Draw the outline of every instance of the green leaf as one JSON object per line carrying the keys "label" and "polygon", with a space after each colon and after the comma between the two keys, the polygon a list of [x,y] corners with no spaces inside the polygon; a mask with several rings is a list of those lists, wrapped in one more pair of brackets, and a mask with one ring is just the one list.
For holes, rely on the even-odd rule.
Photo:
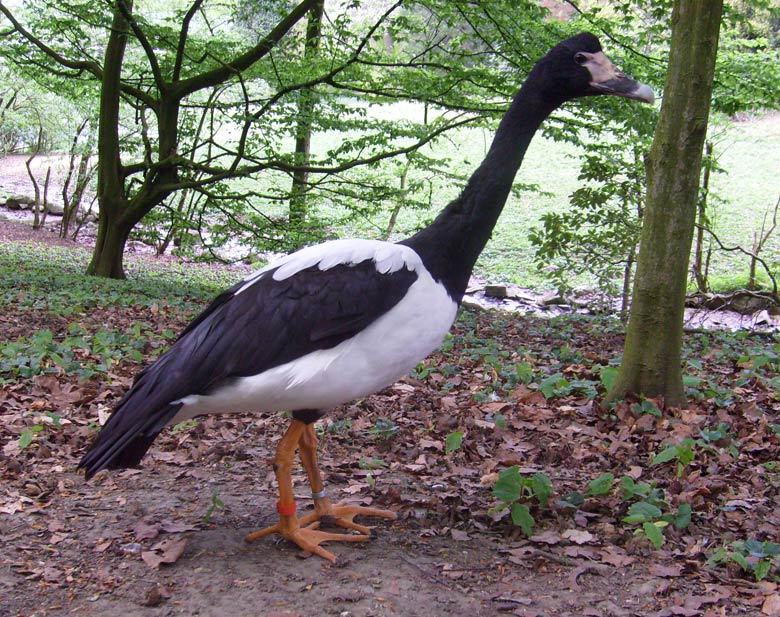
{"label": "green leaf", "polygon": [[611,473],[608,472],[603,474],[589,483],[586,495],[591,496],[604,495],[609,493],[616,477]]}
{"label": "green leaf", "polygon": [[359,461],[359,468],[364,469],[377,469],[387,467],[387,463],[381,459],[369,457],[362,457]]}
{"label": "green leaf", "polygon": [[535,521],[531,515],[528,506],[524,504],[516,503],[512,505],[511,514],[513,523],[521,528],[521,529],[526,536],[531,536],[533,533],[533,529]]}
{"label": "green leaf", "polygon": [[692,509],[690,504],[686,503],[681,503],[679,507],[676,515],[674,519],[674,526],[678,529],[685,529],[691,524]]}
{"label": "green leaf", "polygon": [[493,422],[495,426],[502,429],[506,429],[508,425],[505,417],[501,414],[495,414],[493,418]]}
{"label": "green leaf", "polygon": [[568,507],[577,508],[585,502],[585,498],[580,492],[574,491],[563,496],[561,500],[558,501],[558,504],[564,507]]}
{"label": "green leaf", "polygon": [[646,415],[644,414],[652,415],[656,417],[662,417],[662,411],[657,407],[653,401],[644,399],[639,403],[634,404],[632,408],[633,412],[639,415]]}
{"label": "green leaf", "polygon": [[523,485],[523,478],[519,473],[519,469],[516,465],[501,472],[492,492],[493,496],[505,503],[512,503],[520,498]]}
{"label": "green leaf", "polygon": [[540,504],[545,507],[548,505],[549,499],[553,491],[553,486],[549,477],[543,473],[538,472],[531,475],[531,488],[536,496]]}
{"label": "green leaf", "polygon": [[652,466],[654,466],[668,462],[669,462],[675,459],[679,456],[679,448],[675,445],[669,445],[662,451],[656,455],[654,457],[650,464]]}
{"label": "green leaf", "polygon": [[764,559],[756,562],[753,569],[756,581],[760,581],[764,579],[768,575],[771,568],[771,563],[768,559]]}
{"label": "green leaf", "polygon": [[652,522],[645,522],[642,527],[645,534],[649,540],[656,549],[660,549],[664,542],[664,536],[661,528]]}
{"label": "green leaf", "polygon": [[[703,383],[703,379],[690,375],[683,375],[683,385],[686,387],[697,388]],[[691,363],[689,360],[689,364]],[[697,368],[701,368],[700,366]]]}
{"label": "green leaf", "polygon": [[563,377],[562,373],[555,373],[542,381],[539,385],[539,389],[546,399],[567,394],[570,383]]}
{"label": "green leaf", "polygon": [[[690,464],[695,459],[695,452],[694,447],[695,443],[691,438],[687,438],[680,443],[677,447],[678,451],[678,455],[677,455],[679,466],[684,467]],[[682,475],[680,469],[678,469],[678,475]]]}
{"label": "green leaf", "polygon": [[747,540],[742,545],[743,549],[749,553],[752,556],[761,558],[775,556],[780,552],[780,546],[771,542],[763,542],[755,540]]}
{"label": "green leaf", "polygon": [[728,560],[728,556],[727,552],[725,548],[721,547],[714,553],[708,558],[707,563],[708,567],[714,567],[720,565],[724,563]]}
{"label": "green leaf", "polygon": [[445,453],[449,454],[457,450],[461,447],[464,433],[460,431],[456,431],[451,433],[446,437],[445,442]]}
{"label": "green leaf", "polygon": [[780,555],[780,544],[774,542],[768,541],[763,542],[764,548],[764,554],[767,556],[776,556]]}
{"label": "green leaf", "polygon": [[741,567],[745,572],[750,571],[750,566],[745,556],[740,553],[734,552],[731,555],[731,559]]}
{"label": "green leaf", "polygon": [[660,518],[662,515],[662,511],[657,507],[646,502],[636,502],[629,507],[628,516],[624,517],[623,521],[627,523],[642,523],[654,520]]}
{"label": "green leaf", "polygon": [[32,442],[34,438],[34,432],[29,429],[24,429],[21,433],[18,442],[19,450],[23,450],[29,446]]}
{"label": "green leaf", "polygon": [[618,367],[606,366],[601,369],[599,374],[600,380],[602,384],[607,391],[611,390],[617,377],[619,371]]}

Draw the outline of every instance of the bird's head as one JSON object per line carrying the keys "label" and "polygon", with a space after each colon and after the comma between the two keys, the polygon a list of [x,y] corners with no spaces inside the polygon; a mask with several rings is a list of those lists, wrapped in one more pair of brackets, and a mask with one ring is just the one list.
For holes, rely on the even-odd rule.
{"label": "bird's head", "polygon": [[653,90],[648,86],[632,79],[616,68],[603,52],[598,38],[592,34],[584,32],[558,43],[536,66],[545,72],[550,79],[550,87],[555,94],[565,99],[599,95],[615,95],[650,103],[654,100]]}

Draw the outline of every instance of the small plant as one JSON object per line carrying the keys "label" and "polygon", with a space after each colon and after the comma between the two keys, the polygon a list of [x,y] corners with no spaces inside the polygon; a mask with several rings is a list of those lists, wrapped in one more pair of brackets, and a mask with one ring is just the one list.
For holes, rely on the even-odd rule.
{"label": "small plant", "polygon": [[620,483],[621,495],[624,500],[629,500],[644,501],[661,508],[667,507],[663,490],[657,487],[653,484],[645,483],[637,483],[629,476],[626,475],[621,478]]}
{"label": "small plant", "polygon": [[632,407],[633,412],[638,415],[652,415],[656,417],[662,417],[662,412],[652,400],[646,399],[643,398],[639,403],[635,403]]}
{"label": "small plant", "polygon": [[627,524],[642,524],[634,533],[638,535],[644,535],[657,550],[664,544],[664,531],[671,523],[678,529],[684,529],[691,523],[692,507],[686,503],[682,503],[675,514],[664,514],[660,507],[645,501],[632,503],[628,510],[627,516],[622,519]]}
{"label": "small plant", "polygon": [[559,506],[574,508],[579,508],[584,502],[587,497],[592,497],[609,494],[615,481],[615,476],[611,473],[607,472],[590,482],[584,494],[578,491],[574,491],[565,495],[557,502]]}
{"label": "small plant", "polygon": [[706,427],[700,430],[700,437],[696,443],[702,447],[713,451],[717,445],[718,448],[725,448],[734,459],[739,458],[739,448],[741,444],[730,430],[729,424],[725,422],[720,422],[716,427],[712,428]]}
{"label": "small plant", "polygon": [[687,438],[676,444],[670,444],[662,451],[655,455],[650,465],[654,466],[666,463],[675,460],[677,461],[677,476],[682,477],[686,467],[695,459],[696,453],[696,443],[692,438]]}
{"label": "small plant", "polygon": [[219,493],[218,489],[214,489],[211,497],[210,504],[206,512],[203,517],[204,524],[209,524],[213,514],[217,509],[222,510],[227,509],[224,503],[219,497]]}
{"label": "small plant", "polygon": [[387,463],[381,459],[376,458],[362,457],[358,463],[359,468],[362,469],[372,470],[387,467]]}
{"label": "small plant", "polygon": [[710,379],[701,384],[701,391],[703,398],[713,401],[716,406],[721,407],[727,407],[734,403],[734,394],[733,389],[719,386],[713,379]]}
{"label": "small plant", "polygon": [[541,380],[538,385],[540,391],[546,399],[556,398],[566,396],[572,392],[572,384],[564,377],[562,373],[555,373]]}
{"label": "small plant", "polygon": [[389,440],[396,435],[399,429],[397,425],[390,419],[384,418],[379,418],[371,429],[369,429],[369,433],[376,439],[383,441]]}
{"label": "small plant", "polygon": [[586,497],[593,496],[604,495],[610,492],[615,480],[614,474],[608,472],[603,474],[588,484],[588,488],[585,494]]}
{"label": "small plant", "polygon": [[324,426],[323,431],[329,434],[344,434],[350,431],[352,427],[352,420],[349,418],[344,418],[335,420],[328,424]]}
{"label": "small plant", "polygon": [[435,366],[427,366],[423,363],[419,363],[409,374],[414,378],[422,381],[426,379],[430,375],[438,371]]}
{"label": "small plant", "polygon": [[720,547],[708,560],[708,566],[714,567],[732,562],[737,564],[744,572],[752,574],[756,581],[761,581],[769,575],[772,569],[780,569],[780,544],[768,541],[745,540],[732,542],[728,547]]}
{"label": "small plant", "polygon": [[506,418],[503,414],[497,413],[492,416],[492,421],[496,427],[502,429],[506,429],[508,425]]}
{"label": "small plant", "polygon": [[599,372],[599,378],[602,385],[605,391],[609,391],[612,387],[617,377],[620,368],[613,366],[602,366]]}
{"label": "small plant", "polygon": [[[374,470],[387,467],[387,463],[381,459],[376,458],[362,457],[358,464],[359,468],[369,470]],[[371,472],[365,475],[365,479],[371,489],[375,488],[376,480]]]}
{"label": "small plant", "polygon": [[19,449],[23,450],[30,446],[34,440],[36,434],[44,429],[43,425],[36,425],[23,429],[20,435],[18,442]]}
{"label": "small plant", "polygon": [[502,503],[490,512],[497,512],[509,506],[512,520],[515,525],[519,526],[526,536],[532,535],[535,522],[528,505],[521,502],[536,499],[541,507],[547,507],[553,491],[553,487],[550,478],[545,474],[538,472],[528,475],[521,475],[518,466],[513,466],[501,472],[492,493],[495,498],[499,499]]}
{"label": "small plant", "polygon": [[171,429],[171,434],[175,435],[179,433],[188,431],[198,425],[198,421],[195,419],[189,419],[176,424]]}

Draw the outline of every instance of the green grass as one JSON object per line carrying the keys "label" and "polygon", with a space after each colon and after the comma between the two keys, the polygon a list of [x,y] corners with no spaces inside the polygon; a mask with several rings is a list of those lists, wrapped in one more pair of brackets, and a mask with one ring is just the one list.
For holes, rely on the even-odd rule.
{"label": "green grass", "polygon": [[118,281],[83,275],[89,260],[89,253],[83,250],[27,243],[0,243],[0,310],[7,306],[19,310],[37,310],[63,316],[87,311],[98,306],[135,306],[150,307],[164,301],[167,305],[188,308],[211,297],[240,278],[242,273],[232,273],[223,268],[216,269],[201,265],[159,261],[129,256],[126,260],[127,281]]}

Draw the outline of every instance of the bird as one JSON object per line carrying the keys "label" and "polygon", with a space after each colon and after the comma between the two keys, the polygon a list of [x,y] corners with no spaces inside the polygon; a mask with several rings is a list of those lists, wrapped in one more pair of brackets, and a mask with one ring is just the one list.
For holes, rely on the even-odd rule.
{"label": "bird", "polygon": [[[428,226],[398,243],[367,239],[339,239],[303,248],[261,268],[220,294],[185,328],[169,349],[137,376],[80,462],[88,481],[97,471],[137,466],[161,429],[204,414],[238,412],[291,412],[290,424],[275,450],[274,469],[278,487],[278,523],[245,536],[248,542],[276,533],[302,548],[335,563],[338,556],[321,545],[331,541],[361,542],[370,538],[371,529],[353,521],[359,515],[396,519],[394,511],[331,503],[317,463],[315,422],[329,410],[392,385],[441,344],[454,321],[476,260],[491,236],[531,139],[543,121],[566,101],[588,96],[612,95],[653,103],[653,89],[621,73],[607,58],[596,35],[584,31],[557,44],[535,64],[501,120],[485,158],[470,177],[460,195],[450,202]],[[298,518],[291,477],[296,450],[308,477],[315,509]],[[323,531],[317,527],[326,520],[348,531],[342,534]]]}

